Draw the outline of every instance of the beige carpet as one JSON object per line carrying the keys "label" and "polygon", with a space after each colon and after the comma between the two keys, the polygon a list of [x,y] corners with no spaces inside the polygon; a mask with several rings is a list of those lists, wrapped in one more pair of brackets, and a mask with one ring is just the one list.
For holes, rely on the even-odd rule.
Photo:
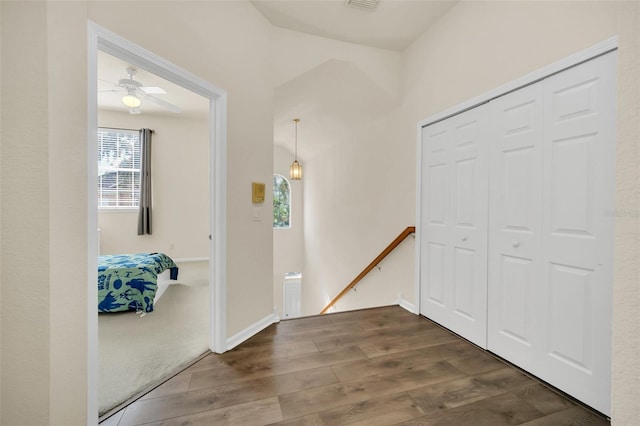
{"label": "beige carpet", "polygon": [[169,285],[155,304],[153,312],[141,318],[133,312],[99,314],[99,410],[102,414],[138,393],[180,366],[194,359],[208,350],[208,282],[204,280],[192,280],[184,281],[180,279],[175,283]]}

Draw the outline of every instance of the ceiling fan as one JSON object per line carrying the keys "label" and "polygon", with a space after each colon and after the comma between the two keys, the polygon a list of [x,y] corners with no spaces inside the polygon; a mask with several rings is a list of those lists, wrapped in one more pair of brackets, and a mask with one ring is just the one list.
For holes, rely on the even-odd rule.
{"label": "ceiling fan", "polygon": [[182,108],[152,95],[157,94],[166,94],[166,91],[159,87],[155,86],[145,86],[139,81],[133,79],[137,73],[137,69],[131,65],[125,69],[129,77],[121,79],[116,83],[106,82],[116,87],[114,89],[104,90],[100,92],[121,92],[125,94],[122,98],[122,102],[129,110],[129,114],[139,114],[142,112],[140,108],[143,100],[151,101],[161,107],[175,113],[182,113]]}

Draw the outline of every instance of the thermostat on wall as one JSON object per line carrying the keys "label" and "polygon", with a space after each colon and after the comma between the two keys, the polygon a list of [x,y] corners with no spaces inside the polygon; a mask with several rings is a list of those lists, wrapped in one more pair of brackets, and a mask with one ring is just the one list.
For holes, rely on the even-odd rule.
{"label": "thermostat on wall", "polygon": [[265,193],[265,185],[266,184],[262,183],[253,182],[252,185],[252,202],[255,203],[264,203]]}

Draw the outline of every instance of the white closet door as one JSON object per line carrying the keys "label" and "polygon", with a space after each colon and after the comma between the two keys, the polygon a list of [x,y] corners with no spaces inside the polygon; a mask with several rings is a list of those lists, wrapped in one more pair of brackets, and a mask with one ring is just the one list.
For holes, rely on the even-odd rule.
{"label": "white closet door", "polygon": [[616,88],[615,77],[616,56],[615,52],[590,61],[544,80],[545,101],[544,176],[543,190],[545,201],[543,215],[543,281],[546,285],[541,288],[541,295],[546,304],[546,309],[539,319],[545,338],[543,345],[544,356],[542,368],[534,373],[565,391],[606,414],[610,413],[613,234],[613,218],[609,213],[614,205],[614,176]]}
{"label": "white closet door", "polygon": [[543,140],[543,86],[541,82],[500,97],[490,103],[491,126],[490,167],[490,195],[488,315],[488,349],[526,369],[531,368],[535,358],[534,353],[536,342],[540,341],[539,331],[536,327],[540,317],[540,306],[545,301],[539,299],[542,278],[540,272],[541,255]]}
{"label": "white closet door", "polygon": [[487,246],[488,147],[487,138],[488,111],[486,106],[481,106],[423,129],[422,150],[422,170],[421,269],[425,274],[421,280],[421,313],[482,347],[486,348]]}

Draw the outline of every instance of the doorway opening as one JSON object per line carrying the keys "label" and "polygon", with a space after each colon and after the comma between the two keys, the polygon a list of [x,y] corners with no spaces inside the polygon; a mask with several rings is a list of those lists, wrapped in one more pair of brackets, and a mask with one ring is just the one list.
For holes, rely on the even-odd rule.
{"label": "doorway opening", "polygon": [[[226,129],[227,97],[225,91],[106,29],[89,21],[88,30],[88,110],[87,141],[95,141],[97,136],[97,73],[98,51],[106,53],[208,99],[209,103],[208,121],[209,125],[209,189],[210,193],[209,218],[210,239],[209,250],[209,330],[208,335],[209,347],[213,352],[221,353],[226,350],[226,163]],[[88,404],[87,415],[88,424],[96,423],[98,416],[98,340],[97,285],[89,285],[88,292],[87,321],[88,340],[87,355]],[[98,229],[97,184],[97,145],[89,142],[87,149],[87,184],[88,198],[87,212],[88,258],[87,283],[97,283]]]}

